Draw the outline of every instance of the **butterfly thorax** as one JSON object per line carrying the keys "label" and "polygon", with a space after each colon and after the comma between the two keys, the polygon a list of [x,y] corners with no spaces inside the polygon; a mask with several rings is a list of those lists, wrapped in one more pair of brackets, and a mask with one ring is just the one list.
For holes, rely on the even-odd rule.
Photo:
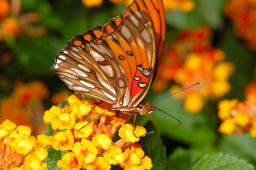
{"label": "butterfly thorax", "polygon": [[139,105],[135,107],[131,107],[129,106],[125,107],[121,106],[123,107],[113,106],[112,109],[114,110],[118,110],[124,112],[133,113],[137,113],[141,115],[146,115],[150,114],[157,109],[151,105],[151,104],[147,102],[145,103],[139,104]]}

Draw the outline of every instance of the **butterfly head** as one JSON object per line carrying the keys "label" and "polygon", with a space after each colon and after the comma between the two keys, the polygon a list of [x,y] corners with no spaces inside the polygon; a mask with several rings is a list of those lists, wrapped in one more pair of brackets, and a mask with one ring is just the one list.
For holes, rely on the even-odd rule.
{"label": "butterfly head", "polygon": [[153,111],[158,110],[149,103],[145,103],[141,105],[140,114],[142,115],[146,115],[151,114]]}

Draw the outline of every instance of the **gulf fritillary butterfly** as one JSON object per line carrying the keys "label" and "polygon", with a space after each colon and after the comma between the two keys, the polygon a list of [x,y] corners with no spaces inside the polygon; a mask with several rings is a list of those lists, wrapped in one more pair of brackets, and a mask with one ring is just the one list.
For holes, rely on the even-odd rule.
{"label": "gulf fritillary butterfly", "polygon": [[57,55],[53,69],[59,77],[70,89],[83,94],[106,102],[111,104],[112,110],[118,110],[126,112],[132,112],[139,113],[143,115],[148,114],[156,109],[148,103],[140,104],[151,86],[156,70],[157,63],[162,53],[164,44],[166,27],[164,9],[162,0],[134,0],[124,13],[113,19],[103,26],[99,26],[84,33],[77,35],[66,44],[65,48],[60,51]]}

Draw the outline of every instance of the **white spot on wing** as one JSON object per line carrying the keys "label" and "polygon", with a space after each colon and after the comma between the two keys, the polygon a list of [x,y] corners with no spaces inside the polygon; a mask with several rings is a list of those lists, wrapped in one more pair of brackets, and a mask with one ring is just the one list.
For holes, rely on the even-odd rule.
{"label": "white spot on wing", "polygon": [[126,88],[126,89],[123,100],[123,106],[127,106],[129,104],[130,100],[130,92],[128,88]]}
{"label": "white spot on wing", "polygon": [[73,85],[72,89],[76,91],[81,91],[88,92],[91,91],[83,87],[74,87]]}
{"label": "white spot on wing", "polygon": [[121,29],[121,33],[123,34],[126,39],[127,37],[127,39],[131,37],[131,34],[129,30],[126,26],[123,25]]}
{"label": "white spot on wing", "polygon": [[117,99],[108,93],[102,90],[101,90],[103,94],[113,101],[114,101],[116,100]]}
{"label": "white spot on wing", "polygon": [[146,29],[144,29],[141,34],[144,40],[148,43],[150,43],[151,42],[150,37]]}
{"label": "white spot on wing", "polygon": [[139,87],[144,88],[146,87],[146,83],[139,82],[138,85]]}
{"label": "white spot on wing", "polygon": [[136,76],[135,75],[134,80],[138,81],[142,78]]}
{"label": "white spot on wing", "polygon": [[81,64],[78,64],[78,67],[82,69],[87,72],[91,72],[91,70],[87,67]]}
{"label": "white spot on wing", "polygon": [[96,75],[99,81],[103,86],[109,90],[115,95],[116,95],[116,91],[112,85],[108,83],[104,80],[103,79],[97,72]]}
{"label": "white spot on wing", "polygon": [[79,49],[75,48],[77,47],[72,47],[72,50],[76,52],[79,52]]}
{"label": "white spot on wing", "polygon": [[59,55],[58,57],[63,60],[66,60],[66,57],[63,55]]}
{"label": "white spot on wing", "polygon": [[135,25],[136,26],[138,27],[139,25],[139,21],[131,14],[130,13],[130,18],[131,20]]}
{"label": "white spot on wing", "polygon": [[56,62],[58,64],[64,62],[61,60],[57,59]]}
{"label": "white spot on wing", "polygon": [[119,83],[119,87],[122,87],[120,88],[124,87],[125,83],[124,82],[121,78],[119,78],[119,82],[117,83]]}
{"label": "white spot on wing", "polygon": [[56,69],[60,68],[59,67],[58,64],[55,64],[53,68]]}
{"label": "white spot on wing", "polygon": [[68,51],[64,50],[63,53],[68,54]]}
{"label": "white spot on wing", "polygon": [[91,57],[92,56],[95,60],[96,61],[100,61],[100,62],[105,60],[105,58],[98,53],[92,50],[90,50]]}
{"label": "white spot on wing", "polygon": [[96,88],[94,87],[96,86],[91,83],[81,80],[80,79],[80,83],[81,83],[86,86],[90,88]]}
{"label": "white spot on wing", "polygon": [[101,65],[100,64],[101,69],[111,77],[114,77],[114,72],[112,67],[110,66],[112,65],[103,65],[105,66]]}
{"label": "white spot on wing", "polygon": [[70,68],[77,73],[79,75],[83,77],[88,77],[88,74],[82,71],[75,68]]}
{"label": "white spot on wing", "polygon": [[140,12],[138,11],[136,11],[135,14],[140,18],[142,18],[142,16]]}

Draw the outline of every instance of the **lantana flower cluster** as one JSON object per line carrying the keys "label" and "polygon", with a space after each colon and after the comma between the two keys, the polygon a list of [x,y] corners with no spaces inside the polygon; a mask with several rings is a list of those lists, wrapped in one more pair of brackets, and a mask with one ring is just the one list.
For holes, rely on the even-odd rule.
{"label": "lantana flower cluster", "polygon": [[219,128],[219,132],[226,134],[239,134],[250,133],[252,137],[256,137],[256,96],[254,95],[249,95],[244,102],[238,102],[240,101],[234,99],[232,100],[224,100],[219,103],[219,111],[218,115],[222,122]]}
{"label": "lantana flower cluster", "polygon": [[230,85],[228,80],[233,71],[233,64],[229,62],[224,62],[224,54],[222,50],[211,47],[209,42],[210,38],[210,32],[207,28],[202,28],[198,30],[187,31],[181,34],[178,38],[173,44],[173,45],[165,55],[159,69],[159,73],[156,82],[153,87],[156,91],[165,89],[172,80],[176,84],[171,87],[171,93],[174,93],[182,89],[190,86],[198,82],[200,83],[200,86],[187,89],[178,94],[174,96],[184,102],[184,106],[186,110],[192,113],[196,113],[202,110],[205,100],[217,98],[222,96],[227,93],[230,89]]}
{"label": "lantana flower cluster", "polygon": [[31,36],[40,36],[44,34],[45,34],[45,29],[42,27],[36,27],[30,24],[40,21],[38,20],[40,19],[39,14],[38,14],[34,12],[29,13],[21,14],[21,1],[19,0],[0,0],[0,41],[2,41],[8,38],[9,37],[16,37],[22,33],[23,32]]}
{"label": "lantana flower cluster", "polygon": [[8,119],[18,124],[26,125],[32,128],[33,133],[38,134],[38,133],[43,130],[41,128],[43,127],[41,119],[42,119],[44,111],[43,102],[49,95],[48,89],[47,88],[45,84],[39,81],[34,81],[27,83],[17,82],[11,95],[7,97],[2,99],[0,102],[0,121],[5,121],[3,120]]}
{"label": "lantana flower cluster", "polygon": [[[190,11],[194,9],[195,4],[194,0],[163,0],[164,6],[166,11],[167,10],[180,10],[186,12]],[[102,5],[103,1],[104,0],[82,0],[82,3],[87,7],[93,7]],[[133,1],[131,0],[108,0],[111,2],[117,4],[124,4],[128,5]]]}
{"label": "lantana flower cluster", "polygon": [[256,82],[252,80],[247,86],[245,90],[245,101],[238,101],[237,99],[225,100],[221,101],[219,104],[219,111],[218,115],[220,119],[222,122],[219,128],[219,132],[226,134],[239,134],[250,133],[251,137],[256,137]]}
{"label": "lantana flower cluster", "polygon": [[128,119],[121,118],[114,112],[106,110],[90,101],[80,100],[77,96],[73,95],[68,98],[68,105],[62,108],[60,107],[54,106],[45,112],[44,119],[45,123],[50,123],[55,132],[52,135],[52,146],[56,151],[57,149],[65,153],[57,163],[58,167],[64,169],[109,169],[114,165],[119,166],[124,169],[151,169],[152,167],[151,159],[147,156],[145,154],[141,146],[137,143],[141,137],[146,135],[146,131],[144,127],[140,126],[135,127],[131,124],[127,123]]}
{"label": "lantana flower cluster", "polygon": [[7,119],[0,126],[0,155],[0,169],[5,169],[20,170],[24,169],[35,170],[44,170],[48,169],[47,165],[45,161],[48,155],[48,149],[51,148],[62,153],[61,159],[57,161],[57,166],[64,170],[75,170],[79,169],[98,170],[107,170],[114,166],[118,166],[127,170],[133,170],[152,169],[152,164],[151,159],[145,155],[141,145],[138,142],[140,138],[146,135],[146,129],[142,126],[134,126],[126,121],[130,120],[130,115],[118,115],[114,112],[103,109],[100,105],[96,104],[91,101],[81,100],[75,94],[68,97],[68,104],[63,107],[53,106],[44,113],[44,121],[50,124],[53,132],[47,136],[45,135],[32,136],[30,128],[25,126],[18,126]]}
{"label": "lantana flower cluster", "polygon": [[256,14],[256,1],[252,0],[229,0],[227,4],[226,5],[226,15],[232,20],[234,27],[236,33],[247,42],[252,49],[256,50],[256,18],[255,20]]}
{"label": "lantana flower cluster", "polygon": [[18,126],[14,123],[6,119],[0,126],[0,169],[7,170],[21,170],[25,169],[30,170],[47,170],[47,164],[43,162],[47,157],[48,154],[47,149],[50,145],[51,137],[43,135],[39,135],[36,137],[31,135],[31,130],[29,127],[21,125]]}

